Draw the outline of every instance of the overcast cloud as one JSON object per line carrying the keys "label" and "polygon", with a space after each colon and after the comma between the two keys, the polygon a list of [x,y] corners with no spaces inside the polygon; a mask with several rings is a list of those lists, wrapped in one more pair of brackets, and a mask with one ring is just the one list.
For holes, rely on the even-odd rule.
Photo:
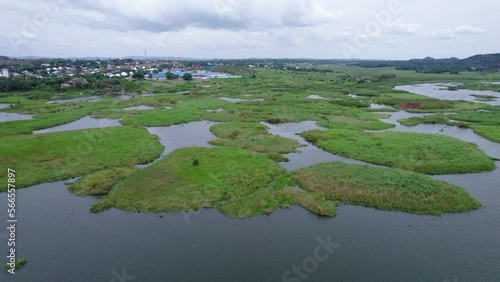
{"label": "overcast cloud", "polygon": [[461,1],[401,0],[272,0],[188,0],[164,1],[92,0],[77,1],[61,0],[34,0],[14,1],[0,0],[0,55],[15,56],[42,56],[65,57],[106,56],[117,57],[143,55],[146,48],[149,56],[168,56],[210,58],[240,58],[259,57],[403,59],[427,57],[467,57],[475,54],[500,52],[500,38],[497,28],[500,24],[500,2],[492,0]]}

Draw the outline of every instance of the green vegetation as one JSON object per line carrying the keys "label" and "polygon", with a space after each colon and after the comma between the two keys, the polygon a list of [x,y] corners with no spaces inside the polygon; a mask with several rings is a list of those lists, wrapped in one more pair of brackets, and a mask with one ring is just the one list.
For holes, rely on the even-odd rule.
{"label": "green vegetation", "polygon": [[414,117],[398,120],[402,125],[412,127],[421,124],[443,124],[456,125],[456,123],[452,122],[450,122],[450,120],[448,116],[443,114],[435,114],[437,115],[433,115],[422,117]]}
{"label": "green vegetation", "polygon": [[470,112],[464,112],[457,115],[450,115],[448,116],[450,119],[468,122],[476,123],[484,125],[500,125],[500,110],[495,110],[497,111],[492,110],[494,111],[484,112],[476,112],[478,111]]}
{"label": "green vegetation", "polygon": [[357,165],[337,162],[324,163],[298,170],[294,174],[294,179],[300,183],[307,191],[323,193],[328,199],[345,203],[391,210],[397,210],[421,214],[427,214],[438,215],[449,212],[458,212],[476,209],[480,207],[480,203],[474,199],[463,189],[439,180],[435,180],[428,176],[404,170]]}
{"label": "green vegetation", "polygon": [[[28,263],[28,260],[24,258],[20,259],[18,259],[15,264],[15,270],[21,269],[23,267]],[[7,264],[5,268],[6,273],[7,272],[13,268],[8,264]]]}
{"label": "green vegetation", "polygon": [[477,134],[494,142],[500,143],[500,126],[477,125],[476,125],[471,125],[473,126],[470,126],[474,131]]}
{"label": "green vegetation", "polygon": [[295,140],[272,135],[267,133],[267,127],[261,124],[251,123],[232,122],[228,123],[223,123],[210,127],[211,132],[221,139],[216,139],[209,142],[213,145],[236,147],[253,150],[258,152],[275,153],[286,153],[295,152],[297,147],[301,146],[300,143]]}
{"label": "green vegetation", "polygon": [[139,169],[135,167],[118,167],[116,168],[112,168],[99,171],[86,175],[82,178],[75,182],[70,184],[68,188],[70,191],[79,196],[96,196],[108,194],[112,187],[121,180],[125,178],[133,173]]}
{"label": "green vegetation", "polygon": [[[148,163],[159,157],[162,151],[162,147],[156,136],[149,134],[145,128],[116,127],[112,128],[95,129],[32,135],[23,135],[0,137],[0,153],[3,163],[14,169],[19,176],[16,183],[17,188],[59,180],[64,180],[96,171],[114,167],[132,166],[138,164]],[[6,182],[6,172],[2,171],[0,175],[0,181]],[[6,185],[0,191],[6,191]]]}
{"label": "green vegetation", "polygon": [[344,156],[377,164],[429,174],[444,174],[463,173],[487,171],[495,169],[495,163],[483,151],[479,150],[475,144],[464,142],[451,137],[439,135],[401,132],[360,132],[351,130],[334,129],[325,131],[314,130],[301,134],[305,139],[330,152]]}
{"label": "green vegetation", "polygon": [[[295,204],[304,203],[305,207],[333,216],[335,204],[323,199],[319,196],[307,195],[303,192],[295,191],[288,188],[290,182],[288,173],[282,168],[263,154],[237,148],[222,147],[210,148],[196,148],[192,147],[176,150],[151,166],[137,172],[118,184],[103,200],[92,207],[92,211],[97,212],[113,207],[131,211],[148,211],[152,212],[185,210],[190,211],[205,207],[215,207],[223,213],[232,217],[246,217],[266,213]],[[193,166],[193,160],[198,160],[198,166]]]}

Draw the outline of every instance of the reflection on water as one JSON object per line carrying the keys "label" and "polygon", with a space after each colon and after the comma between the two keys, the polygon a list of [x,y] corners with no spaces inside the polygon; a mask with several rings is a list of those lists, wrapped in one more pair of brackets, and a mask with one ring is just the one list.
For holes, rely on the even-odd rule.
{"label": "reflection on water", "polygon": [[77,130],[83,129],[100,128],[119,126],[121,126],[120,120],[104,119],[98,119],[88,116],[80,119],[73,122],[41,130],[33,131],[33,134],[38,134],[54,132]]}
{"label": "reflection on water", "polygon": [[48,104],[59,104],[63,103],[80,102],[91,102],[103,100],[103,98],[99,96],[90,96],[86,97],[82,97],[70,99],[59,100],[55,100],[46,102]]}
{"label": "reflection on water", "polygon": [[4,122],[22,120],[28,120],[33,119],[33,115],[29,115],[23,114],[14,113],[0,112],[0,122]]}
{"label": "reflection on water", "polygon": [[305,98],[312,99],[318,99],[325,100],[329,100],[329,99],[315,94],[314,95],[310,95]]}
{"label": "reflection on water", "polygon": [[210,132],[210,127],[219,123],[204,121],[199,122],[192,122],[187,124],[167,126],[165,127],[149,127],[147,128],[150,133],[159,137],[161,143],[165,148],[160,158],[151,163],[147,164],[137,165],[138,168],[144,168],[149,166],[163,157],[179,148],[192,147],[211,147],[212,145],[208,143],[211,140],[218,138]]}
{"label": "reflection on water", "polygon": [[268,132],[271,134],[296,140],[301,144],[306,145],[303,147],[299,147],[297,153],[291,153],[283,155],[290,161],[280,163],[281,166],[289,170],[294,170],[325,162],[340,161],[357,164],[362,164],[373,165],[368,163],[332,154],[321,149],[309,143],[297,134],[310,130],[318,129],[321,130],[326,129],[316,125],[315,121],[306,121],[298,123],[287,123],[277,124],[261,123],[269,127]]}
{"label": "reflection on water", "polygon": [[245,99],[235,98],[223,97],[219,97],[219,99],[233,103],[241,102],[245,102],[260,101],[264,101],[264,99]]}
{"label": "reflection on water", "polygon": [[378,104],[372,103],[369,108],[374,109],[394,109],[394,107],[382,104]]}
{"label": "reflection on water", "polygon": [[412,117],[422,117],[434,114],[416,114],[400,111],[401,112],[392,113],[386,112],[392,116],[388,119],[381,119],[381,121],[397,125],[396,127],[383,131],[390,131],[411,132],[433,134],[440,134],[450,136],[461,140],[467,142],[475,143],[482,150],[491,157],[500,158],[500,144],[493,142],[474,133],[473,130],[459,127],[439,124],[421,124],[411,127],[401,125],[397,120]]}
{"label": "reflection on water", "polygon": [[[406,85],[400,86],[396,86],[394,89],[408,92],[416,94],[423,95],[435,98],[442,100],[460,100],[474,102],[484,103],[492,105],[500,105],[500,93],[498,92],[486,90],[470,90],[464,89],[452,90],[448,90],[448,86],[453,86],[457,84],[438,84],[426,83],[428,84]],[[479,101],[474,95],[483,95],[494,96],[499,97],[493,101]]]}
{"label": "reflection on water", "polygon": [[152,107],[144,105],[138,105],[140,106],[135,106],[124,108],[124,110],[150,110],[155,108],[153,107]]}
{"label": "reflection on water", "polygon": [[[300,207],[279,210],[271,214],[242,219],[232,219],[213,209],[204,209],[198,212],[134,213],[113,209],[97,214],[91,214],[88,209],[98,199],[94,197],[77,197],[68,192],[63,182],[43,184],[17,191],[19,221],[17,235],[19,256],[28,258],[29,263],[14,276],[3,273],[2,281],[22,282],[29,281],[118,281],[113,273],[124,273],[135,277],[134,281],[281,281],[283,273],[313,256],[320,238],[340,245],[323,261],[319,262],[315,271],[310,273],[307,281],[500,281],[500,237],[500,188],[498,184],[500,169],[489,173],[441,176],[435,176],[465,188],[484,205],[477,211],[436,216],[425,216],[340,204],[335,218],[328,218],[317,216]],[[7,202],[7,193],[0,193],[0,202]],[[1,220],[6,220],[6,213],[1,213]],[[1,244],[2,251],[6,252],[6,244]],[[0,262],[5,263],[6,258],[2,257]]]}

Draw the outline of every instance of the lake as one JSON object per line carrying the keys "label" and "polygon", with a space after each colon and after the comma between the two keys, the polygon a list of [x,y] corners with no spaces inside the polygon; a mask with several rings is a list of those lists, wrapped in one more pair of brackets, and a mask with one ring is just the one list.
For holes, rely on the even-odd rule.
{"label": "lake", "polygon": [[[474,102],[483,103],[491,105],[500,105],[500,93],[498,92],[486,90],[472,90],[464,89],[452,90],[448,90],[448,86],[452,86],[455,84],[444,84],[442,83],[438,84],[428,83],[423,84],[411,85],[396,86],[393,90],[399,90],[435,98],[442,100],[460,100]],[[493,96],[498,97],[491,101],[483,101],[472,95],[482,95]]]}

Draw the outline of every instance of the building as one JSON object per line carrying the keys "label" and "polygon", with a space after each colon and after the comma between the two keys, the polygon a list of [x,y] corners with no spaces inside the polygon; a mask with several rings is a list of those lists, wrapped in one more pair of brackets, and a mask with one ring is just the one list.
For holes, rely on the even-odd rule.
{"label": "building", "polygon": [[9,70],[7,69],[1,69],[0,72],[0,77],[7,77],[7,79],[10,75]]}

